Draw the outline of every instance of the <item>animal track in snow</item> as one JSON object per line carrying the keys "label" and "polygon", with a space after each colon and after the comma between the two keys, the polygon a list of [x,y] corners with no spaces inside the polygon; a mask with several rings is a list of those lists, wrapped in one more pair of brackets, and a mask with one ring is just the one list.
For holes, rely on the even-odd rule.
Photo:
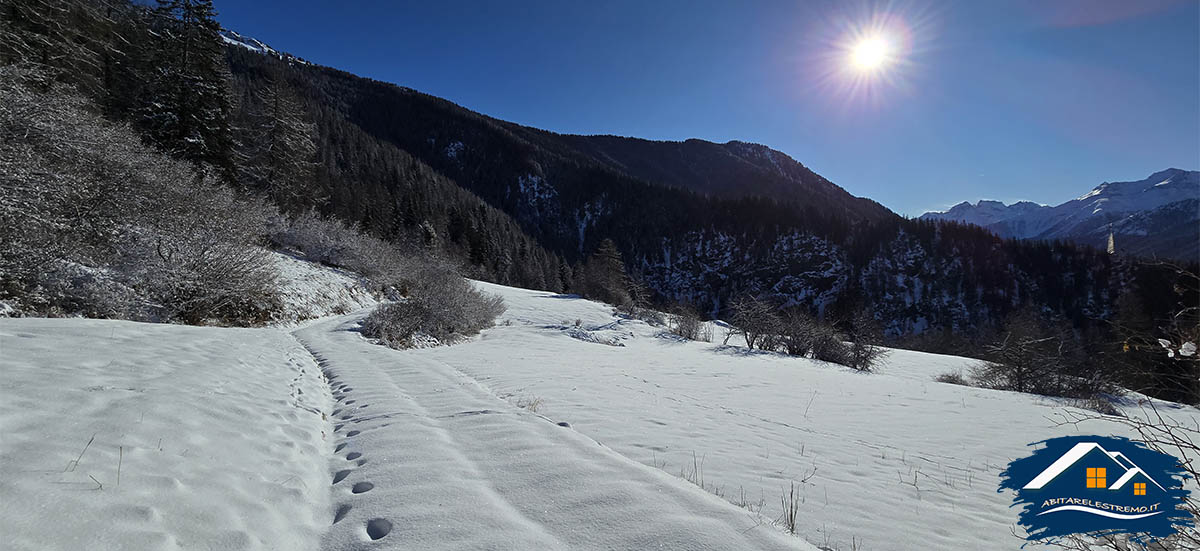
{"label": "animal track in snow", "polygon": [[351,489],[352,493],[359,494],[367,492],[373,489],[374,485],[370,482],[360,482],[355,484]]}
{"label": "animal track in snow", "polygon": [[336,484],[343,480],[350,474],[351,474],[352,470],[348,469],[344,469],[346,470],[341,470],[336,473],[335,474],[332,481],[332,484]]}
{"label": "animal track in snow", "polygon": [[335,524],[344,519],[347,514],[352,510],[352,506],[349,504],[340,504],[335,512],[332,524]]}
{"label": "animal track in snow", "polygon": [[385,519],[378,518],[367,521],[366,530],[369,537],[373,540],[378,540],[389,534],[393,526],[391,522]]}
{"label": "animal track in snow", "polygon": [[[354,430],[347,433],[347,437],[353,437],[359,435],[362,431]],[[340,429],[341,425],[339,425]]]}
{"label": "animal track in snow", "polygon": [[357,459],[362,456],[362,454],[358,452],[352,452],[348,454],[347,453],[346,460],[353,460]]}

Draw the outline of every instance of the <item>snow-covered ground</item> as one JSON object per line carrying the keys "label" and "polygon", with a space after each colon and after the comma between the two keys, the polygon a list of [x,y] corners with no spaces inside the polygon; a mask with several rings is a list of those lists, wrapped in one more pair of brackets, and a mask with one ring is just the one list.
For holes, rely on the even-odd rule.
{"label": "snow-covered ground", "polygon": [[367,343],[355,330],[361,313],[314,324],[295,333],[329,376],[337,403],[333,412],[335,437],[333,525],[323,539],[325,550],[359,549],[365,539],[375,539],[393,549],[455,550],[466,549],[544,550],[563,549],[673,549],[706,550],[811,548],[740,509],[681,480],[623,457],[580,433],[501,400],[478,383],[427,353],[434,349],[398,351]]}
{"label": "snow-covered ground", "polygon": [[333,401],[316,363],[291,336],[278,330],[207,328],[101,320],[0,318],[0,542],[0,548],[16,550],[168,550],[317,549],[320,535],[327,529],[329,424],[322,416]]}
{"label": "snow-covered ground", "polygon": [[[687,478],[699,466],[705,487],[732,502],[762,501],[764,516],[775,519],[781,512],[781,496],[791,483],[805,480],[798,532],[809,542],[839,549],[1016,549],[1022,542],[1011,533],[1016,521],[1009,494],[997,492],[999,472],[1013,459],[1029,455],[1028,443],[1067,434],[1113,434],[1118,426],[1109,422],[1062,426],[1056,422],[1063,404],[1052,399],[934,382],[939,373],[968,369],[975,360],[900,350],[892,351],[879,373],[864,374],[821,362],[670,338],[642,322],[614,318],[609,307],[575,298],[480,283],[483,289],[504,295],[508,307],[499,324],[473,343],[421,352],[421,357],[455,368],[514,403],[539,402],[539,413],[590,437],[624,456]],[[570,329],[576,319],[603,338],[621,337],[619,347],[588,342]],[[1171,415],[1200,417],[1194,408],[1185,408]]]}
{"label": "snow-covered ground", "polygon": [[378,301],[365,285],[365,281],[355,273],[309,262],[292,255],[273,251],[271,257],[279,274],[278,290],[284,306],[279,319],[283,325],[294,324],[308,320],[333,315],[339,315],[376,305]]}
{"label": "snow-covered ground", "polygon": [[[616,318],[609,307],[578,298],[480,283],[482,289],[502,294],[509,305],[498,326],[461,345],[400,352],[369,343],[354,330],[367,309],[294,327],[218,329],[89,320],[0,319],[0,529],[6,549],[814,549],[1012,549],[1023,543],[1011,534],[1016,518],[1010,495],[996,492],[999,471],[1031,442],[1065,434],[1114,434],[1114,423],[1060,426],[1054,421],[1063,404],[1038,397],[935,383],[936,374],[968,368],[972,360],[894,350],[879,373],[862,374],[829,364],[707,343],[679,341],[642,322]],[[769,523],[781,514],[781,497],[793,482],[799,487],[798,538]],[[1200,417],[1190,407],[1171,414]]]}

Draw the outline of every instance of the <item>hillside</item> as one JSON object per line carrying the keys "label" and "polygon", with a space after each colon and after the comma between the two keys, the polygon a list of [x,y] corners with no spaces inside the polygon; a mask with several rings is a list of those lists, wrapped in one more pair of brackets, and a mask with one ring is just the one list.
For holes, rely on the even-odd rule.
{"label": "hillside", "polygon": [[[318,155],[326,167],[320,182],[330,199],[321,209],[372,228],[419,227],[427,218],[437,228],[436,235],[473,264],[496,263],[490,273],[513,274],[502,280],[481,269],[478,278],[553,290],[573,289],[581,263],[606,239],[614,240],[632,276],[648,285],[658,303],[687,302],[709,315],[721,315],[731,298],[745,294],[764,295],[779,304],[837,318],[857,309],[870,309],[892,339],[941,329],[971,335],[999,326],[1007,315],[1025,305],[1037,305],[1050,315],[1084,328],[1102,326],[1122,292],[1139,294],[1155,318],[1174,304],[1161,285],[1140,285],[1141,267],[1115,264],[1099,250],[1060,244],[1031,244],[997,239],[993,234],[964,226],[950,227],[901,219],[869,200],[854,197],[784,155],[764,147],[735,142],[722,145],[695,140],[679,143],[599,136],[566,136],[500,121],[427,94],[324,67],[288,61],[235,46],[226,50],[240,95],[282,80],[304,102],[318,126]],[[379,155],[393,156],[438,180],[459,186],[513,220],[534,242],[497,257],[494,232],[477,232],[477,223],[461,219],[468,211],[407,193],[389,182],[392,172],[368,161]],[[538,247],[546,249],[545,261],[516,260]],[[375,144],[366,156],[342,135]]]}
{"label": "hillside", "polygon": [[1109,233],[1114,233],[1119,252],[1137,256],[1171,258],[1190,262],[1200,259],[1200,194],[1200,171],[1188,171],[1172,168],[1155,173],[1142,180],[1123,182],[1105,182],[1080,197],[1055,206],[1047,206],[1025,201],[1009,205],[996,201],[963,202],[944,212],[929,212],[920,217],[924,220],[950,220],[977,225],[1004,237],[1041,240],[1065,240],[1100,248],[1106,246]]}

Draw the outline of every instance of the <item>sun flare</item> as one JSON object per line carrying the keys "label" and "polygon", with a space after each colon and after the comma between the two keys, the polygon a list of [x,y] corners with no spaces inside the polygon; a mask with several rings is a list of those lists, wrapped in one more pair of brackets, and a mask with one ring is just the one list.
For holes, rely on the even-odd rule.
{"label": "sun flare", "polygon": [[884,66],[891,56],[891,47],[883,37],[876,36],[865,38],[852,47],[850,60],[855,69],[866,72],[874,71]]}

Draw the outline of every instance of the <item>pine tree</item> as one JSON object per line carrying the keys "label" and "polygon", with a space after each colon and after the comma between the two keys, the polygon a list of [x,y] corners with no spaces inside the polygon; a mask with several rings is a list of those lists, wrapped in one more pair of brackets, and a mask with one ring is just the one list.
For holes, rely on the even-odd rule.
{"label": "pine tree", "polygon": [[324,202],[325,198],[315,180],[316,134],[315,124],[305,120],[303,107],[293,92],[277,76],[246,100],[242,108],[242,128],[239,150],[238,182],[241,187],[263,191],[285,211],[299,211]]}
{"label": "pine tree", "polygon": [[628,280],[621,255],[613,241],[606,238],[601,242],[596,251],[592,254],[584,268],[584,285],[583,292],[585,296],[611,304],[619,306],[629,303],[631,299],[628,288]]}
{"label": "pine tree", "polygon": [[153,12],[153,28],[154,40],[151,63],[154,69],[144,92],[138,121],[154,144],[194,163],[208,163],[218,168],[224,180],[233,180],[232,140],[229,122],[228,69],[224,59],[220,30],[211,0],[159,0]]}

